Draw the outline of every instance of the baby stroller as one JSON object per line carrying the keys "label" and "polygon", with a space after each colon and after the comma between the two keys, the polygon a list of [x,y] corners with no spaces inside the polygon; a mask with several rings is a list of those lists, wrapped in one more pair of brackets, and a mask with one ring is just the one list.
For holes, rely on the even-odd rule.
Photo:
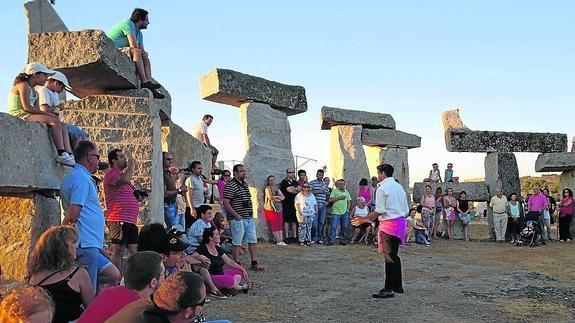
{"label": "baby stroller", "polygon": [[529,244],[530,247],[534,247],[537,240],[538,234],[538,229],[539,225],[537,221],[531,220],[527,220],[529,221],[525,221],[524,226],[520,232],[518,241],[516,245],[518,246],[525,245]]}

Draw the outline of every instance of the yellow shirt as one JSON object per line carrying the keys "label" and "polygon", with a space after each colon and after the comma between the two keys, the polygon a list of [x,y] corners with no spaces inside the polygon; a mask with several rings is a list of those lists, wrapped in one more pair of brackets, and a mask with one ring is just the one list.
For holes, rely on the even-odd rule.
{"label": "yellow shirt", "polygon": [[492,208],[494,213],[499,213],[499,214],[507,212],[506,211],[507,199],[503,194],[500,199],[497,195],[496,195],[491,198],[489,205]]}

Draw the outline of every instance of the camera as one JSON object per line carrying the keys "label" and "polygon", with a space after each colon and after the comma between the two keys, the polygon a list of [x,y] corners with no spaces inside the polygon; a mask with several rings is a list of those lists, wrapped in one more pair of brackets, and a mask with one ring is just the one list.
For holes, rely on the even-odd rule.
{"label": "camera", "polygon": [[133,193],[136,198],[138,201],[142,201],[149,196],[149,191],[141,189],[135,189]]}

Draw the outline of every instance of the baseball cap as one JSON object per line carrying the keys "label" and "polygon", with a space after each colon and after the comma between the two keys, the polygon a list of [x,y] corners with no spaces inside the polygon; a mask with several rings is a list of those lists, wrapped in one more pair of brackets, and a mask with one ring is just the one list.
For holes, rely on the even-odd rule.
{"label": "baseball cap", "polygon": [[58,71],[54,71],[55,73],[51,76],[47,78],[49,79],[53,79],[59,81],[63,83],[66,90],[72,90],[71,86],[69,84],[67,77],[62,73]]}
{"label": "baseball cap", "polygon": [[57,72],[56,71],[49,69],[44,65],[40,63],[36,62],[31,62],[26,65],[23,72],[28,75],[31,75],[37,73],[44,73],[46,74],[53,75]]}
{"label": "baseball cap", "polygon": [[190,245],[191,244],[181,241],[176,235],[171,232],[169,232],[164,235],[163,240],[164,238],[163,245],[163,250],[167,251],[168,252],[181,252],[186,250]]}

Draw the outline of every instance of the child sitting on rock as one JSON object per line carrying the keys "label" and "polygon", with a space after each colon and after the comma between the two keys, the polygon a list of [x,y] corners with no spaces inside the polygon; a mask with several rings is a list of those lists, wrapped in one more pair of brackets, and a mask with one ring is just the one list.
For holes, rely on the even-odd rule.
{"label": "child sitting on rock", "polygon": [[427,238],[428,234],[428,229],[415,219],[416,211],[414,208],[410,209],[408,217],[406,218],[407,230],[405,242],[408,243],[410,239],[412,233],[415,232],[415,244],[431,245]]}

